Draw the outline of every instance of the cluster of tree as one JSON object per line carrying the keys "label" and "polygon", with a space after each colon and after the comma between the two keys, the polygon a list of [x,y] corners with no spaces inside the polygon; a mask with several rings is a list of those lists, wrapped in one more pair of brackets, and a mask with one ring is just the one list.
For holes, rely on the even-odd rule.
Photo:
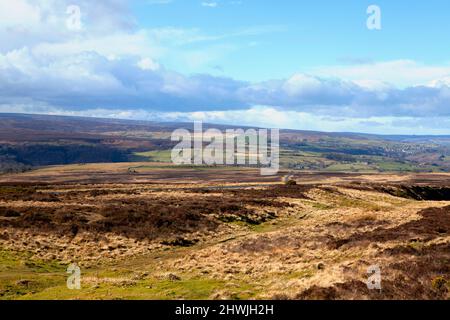
{"label": "cluster of tree", "polygon": [[16,162],[12,157],[3,155],[0,155],[0,173],[19,173],[31,170],[31,166],[23,164],[23,163]]}
{"label": "cluster of tree", "polygon": [[[79,163],[116,162],[124,162],[129,160],[129,151],[102,145],[76,145],[72,144],[66,145],[38,144],[31,145],[25,144],[23,145],[16,145],[2,146],[0,149],[0,162],[6,163],[11,162],[19,163],[28,166],[34,166],[57,165]],[[9,161],[1,161],[1,156]]]}

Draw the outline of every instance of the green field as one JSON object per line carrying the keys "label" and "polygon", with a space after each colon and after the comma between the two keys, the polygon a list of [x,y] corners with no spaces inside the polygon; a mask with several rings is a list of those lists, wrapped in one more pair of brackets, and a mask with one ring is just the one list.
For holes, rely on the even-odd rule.
{"label": "green field", "polygon": [[[301,148],[295,149],[285,148],[280,151],[280,164],[282,169],[308,170],[332,172],[447,172],[446,167],[436,166],[429,164],[422,164],[409,160],[396,160],[386,157],[375,155],[350,155],[345,153],[346,149],[342,148],[342,153],[332,153],[324,151],[320,152],[316,151],[306,151]],[[164,150],[160,151],[152,151],[136,153],[134,155],[147,161],[166,163],[171,163],[171,150]],[[182,166],[188,168],[193,166]],[[334,159],[331,155],[338,158]]]}
{"label": "green field", "polygon": [[161,151],[151,151],[145,152],[135,153],[136,156],[141,157],[147,158],[147,161],[158,162],[167,163],[171,162],[171,150],[165,150]]}

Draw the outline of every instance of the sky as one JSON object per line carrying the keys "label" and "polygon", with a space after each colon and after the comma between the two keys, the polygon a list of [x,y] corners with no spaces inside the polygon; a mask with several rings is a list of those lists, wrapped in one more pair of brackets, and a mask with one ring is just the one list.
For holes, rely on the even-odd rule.
{"label": "sky", "polygon": [[[104,117],[161,121],[189,121],[200,120],[213,123],[308,130],[392,134],[450,134],[450,2],[446,0],[411,1],[401,0],[314,0],[98,0],[0,0],[0,112],[15,112]],[[368,10],[369,6],[379,8],[379,28],[370,29],[366,22],[373,22],[374,12]]]}

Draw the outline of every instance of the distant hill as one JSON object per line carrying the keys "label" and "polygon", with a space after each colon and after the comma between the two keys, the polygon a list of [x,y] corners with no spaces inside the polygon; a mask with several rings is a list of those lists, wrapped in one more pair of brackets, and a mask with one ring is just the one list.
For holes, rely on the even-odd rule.
{"label": "distant hill", "polygon": [[[170,150],[175,144],[169,140],[173,130],[181,128],[192,129],[192,123],[171,123],[76,117],[18,114],[0,114],[0,172],[19,172],[38,166],[79,163],[140,161],[169,161]],[[280,138],[282,167],[301,170],[360,172],[398,171],[403,172],[435,172],[450,171],[450,136],[387,136],[358,133],[330,133],[294,130],[281,130]],[[213,127],[223,130],[231,126],[204,124],[205,128]]]}

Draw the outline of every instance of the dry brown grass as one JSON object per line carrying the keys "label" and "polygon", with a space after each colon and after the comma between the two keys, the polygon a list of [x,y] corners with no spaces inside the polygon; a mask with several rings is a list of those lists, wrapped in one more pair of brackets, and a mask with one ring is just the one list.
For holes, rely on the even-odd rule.
{"label": "dry brown grass", "polygon": [[[87,265],[126,266],[143,270],[152,277],[164,277],[168,274],[181,274],[202,279],[220,279],[228,284],[214,291],[210,298],[234,298],[238,297],[308,299],[444,299],[449,297],[447,282],[450,277],[450,201],[418,201],[407,196],[400,197],[378,186],[340,183],[333,185],[311,184],[259,186],[250,189],[246,183],[226,189],[215,188],[226,183],[214,185],[170,184],[46,185],[13,185],[3,188],[0,194],[0,247],[30,253],[36,258],[66,262],[75,261]],[[382,292],[368,290],[365,284],[369,265],[379,265],[382,270]],[[94,278],[84,280],[95,286],[105,281],[132,285],[137,281],[129,277],[114,277],[108,281]],[[236,292],[237,287],[242,288],[243,292]],[[155,261],[155,256],[164,258]],[[399,187],[394,183],[390,188]]]}

